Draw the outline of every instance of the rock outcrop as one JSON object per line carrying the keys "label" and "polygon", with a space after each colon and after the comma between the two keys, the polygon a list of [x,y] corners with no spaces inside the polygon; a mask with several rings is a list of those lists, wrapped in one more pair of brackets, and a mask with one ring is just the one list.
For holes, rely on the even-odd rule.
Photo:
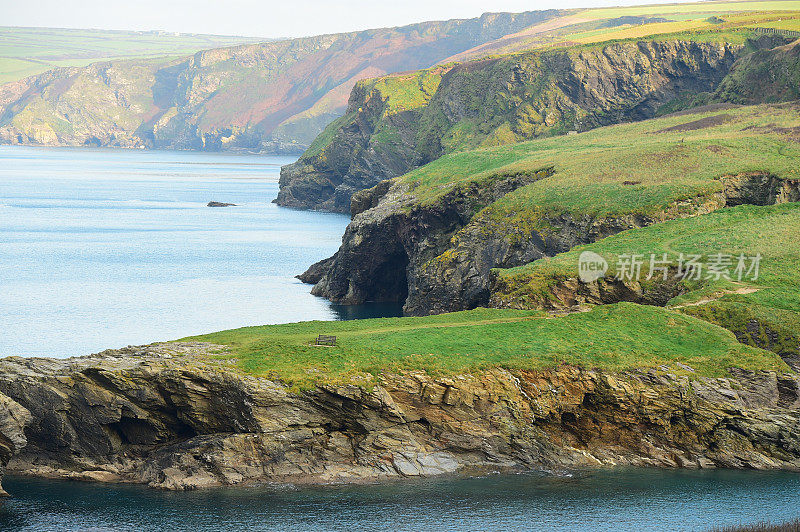
{"label": "rock outcrop", "polygon": [[676,375],[679,367],[614,374],[568,366],[538,371],[493,369],[478,373],[439,378],[420,372],[381,375],[377,385],[320,385],[307,391],[293,391],[275,381],[244,375],[231,366],[207,361],[202,354],[218,347],[205,344],[164,344],[68,360],[8,358],[0,361],[0,389],[31,411],[33,421],[26,430],[28,445],[9,465],[12,471],[33,475],[104,481],[135,482],[166,489],[188,489],[262,481],[324,482],[441,474],[471,469],[561,469],[573,467],[628,464],[670,467],[800,468],[800,379],[795,375],[733,371],[728,378],[692,378]]}
{"label": "rock outcrop", "polygon": [[[495,214],[491,204],[507,194],[527,184],[552,175],[555,170],[552,166],[529,175],[496,175],[487,180],[456,187],[433,202],[419,202],[405,182],[389,181],[356,195],[353,202],[353,219],[346,229],[342,245],[335,255],[311,266],[299,279],[315,284],[311,293],[344,304],[358,304],[368,301],[403,303],[405,315],[423,315],[470,309],[491,304],[492,268],[509,268],[567,251],[577,245],[594,242],[627,229],[642,227],[670,219],[706,213],[726,206],[728,196],[724,193],[700,196],[679,202],[655,215],[632,214],[597,217],[564,213],[549,216],[534,225]],[[770,175],[754,173],[751,178],[736,176],[730,178],[741,186],[728,185],[732,201],[766,201],[797,196],[796,184],[786,184]],[[754,191],[744,190],[754,182]],[[359,213],[358,207],[368,209]]]}
{"label": "rock outcrop", "polygon": [[783,102],[800,98],[800,40],[787,44],[778,40],[774,48],[759,50],[738,60],[734,65],[729,75],[721,82],[714,95],[716,100],[747,104],[766,102]]}
{"label": "rock outcrop", "polygon": [[537,137],[591,129],[600,126],[653,117],[660,106],[681,94],[713,91],[729,71],[743,47],[739,45],[677,41],[644,41],[593,47],[528,52],[488,60],[474,61],[410,75],[358,83],[353,89],[346,115],[332,124],[299,161],[282,169],[278,204],[294,207],[349,212],[351,195],[360,190],[371,188],[381,181],[396,177],[447,153],[462,149],[513,143]]}
{"label": "rock outcrop", "polygon": [[[18,403],[1,393],[0,394],[0,481],[2,481],[3,472],[10,459],[22,449],[26,444],[26,437],[24,433],[25,427],[30,423],[31,419],[30,413]],[[3,489],[0,485],[0,498],[9,496]]]}

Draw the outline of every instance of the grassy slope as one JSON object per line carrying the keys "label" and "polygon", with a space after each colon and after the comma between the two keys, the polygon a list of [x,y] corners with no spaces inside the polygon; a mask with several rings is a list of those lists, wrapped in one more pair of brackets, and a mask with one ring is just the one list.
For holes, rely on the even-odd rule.
{"label": "grassy slope", "polygon": [[753,318],[776,333],[777,348],[784,352],[796,352],[800,325],[800,274],[796,266],[800,261],[800,204],[787,204],[766,207],[746,206],[725,209],[698,217],[670,221],[641,229],[630,230],[589,245],[577,247],[566,253],[537,261],[521,267],[496,271],[505,287],[502,297],[520,304],[539,298],[551,297],[551,287],[560,281],[577,277],[578,256],[584,251],[589,250],[604,256],[610,265],[609,277],[616,273],[617,257],[621,254],[640,254],[648,258],[652,253],[659,257],[666,253],[674,261],[679,253],[703,255],[705,263],[713,253],[750,256],[762,255],[760,277],[755,281],[746,278],[742,281],[705,279],[685,283],[687,292],[670,302],[671,306],[684,312],[713,322],[740,333],[745,332],[747,322]]}
{"label": "grassy slope", "polygon": [[[398,179],[409,183],[420,203],[431,202],[456,185],[519,172],[530,172],[553,165],[556,171],[553,177],[531,184],[508,195],[490,207],[497,217],[521,217],[527,213],[529,221],[541,218],[543,214],[566,212],[604,216],[632,213],[655,214],[677,201],[721,190],[722,186],[716,179],[724,175],[759,170],[768,170],[785,179],[799,179],[800,175],[796,157],[800,152],[798,145],[785,135],[771,129],[777,124],[787,128],[800,127],[800,110],[794,105],[778,106],[755,106],[669,116],[641,122],[600,128],[576,135],[546,138],[513,145],[449,154]],[[663,131],[681,125],[699,129]],[[703,128],[699,120],[719,124]]]}
{"label": "grassy slope", "polygon": [[[641,40],[666,41],[677,40],[745,44],[756,28],[780,24],[782,28],[800,30],[800,1],[781,2],[710,3],[687,6],[688,12],[678,11],[683,5],[630,8],[620,11],[599,9],[591,11],[591,15],[569,14],[566,18],[577,22],[537,36],[537,41],[515,41],[513,45],[502,45],[509,39],[498,40],[498,47],[484,46],[463,58],[493,57],[502,52],[499,62],[487,62],[470,70],[473,74],[460,74],[463,78],[457,91],[476,92],[466,104],[470,115],[451,125],[427,105],[440,82],[453,65],[449,64],[425,71],[362,81],[358,90],[381,99],[385,104],[379,116],[366,112],[366,119],[353,109],[345,119],[331,123],[301,159],[313,164],[317,157],[325,158],[328,151],[337,153],[348,149],[347,128],[362,118],[377,122],[376,130],[369,142],[369,149],[381,154],[392,154],[395,141],[403,135],[397,129],[406,127],[386,118],[398,110],[414,110],[418,116],[410,121],[418,123],[416,149],[428,160],[442,155],[436,145],[439,140],[444,153],[517,143],[524,139],[562,134],[582,123],[581,110],[559,110],[560,100],[554,80],[545,75],[531,82],[525,93],[509,93],[491,81],[504,78],[518,63],[536,65],[542,61],[542,49],[565,48],[572,54],[595,50],[613,43],[634,43]],[[674,16],[681,13],[685,17],[701,16],[667,23],[623,24],[586,31],[586,20],[609,22],[611,16]],[[712,94],[684,94],[665,106],[660,114],[708,102]],[[498,93],[495,99],[480,97],[484,93]],[[718,98],[735,96],[733,88]],[[765,101],[780,101],[784,93]],[[553,20],[539,25],[548,28]],[[772,11],[752,12],[759,8]]]}
{"label": "grassy slope", "polygon": [[[320,381],[371,382],[373,376],[384,370],[423,370],[440,374],[451,374],[500,366],[509,368],[536,369],[566,363],[617,370],[683,363],[694,367],[701,375],[723,375],[727,367],[786,370],[785,366],[775,354],[739,344],[731,333],[717,326],[665,309],[628,304],[619,304],[558,318],[531,311],[478,310],[418,318],[390,318],[344,322],[313,322],[245,328],[193,337],[186,340],[212,342],[231,346],[232,354],[219,357],[236,359],[242,369],[249,373],[279,378],[302,387]],[[317,334],[330,334],[338,336],[337,347],[317,347],[310,345]]]}
{"label": "grassy slope", "polygon": [[[738,344],[730,331],[686,315],[688,311],[707,319],[695,307],[673,310],[629,304],[617,304],[557,319],[531,311],[480,310],[431,317],[372,320],[356,322],[318,322],[239,329],[191,338],[229,345],[243,370],[254,374],[276,376],[302,386],[321,380],[368,380],[381,370],[420,369],[451,374],[488,367],[541,368],[564,362],[614,370],[670,364],[679,361],[696,368],[701,375],[722,375],[728,366],[786,370],[777,355]],[[769,170],[784,178],[800,178],[798,145],[772,126],[800,127],[800,110],[794,105],[763,105],[681,115],[598,129],[579,135],[537,140],[517,145],[448,155],[399,179],[410,183],[419,202],[429,202],[458,184],[516,172],[526,172],[553,165],[557,173],[512,193],[481,212],[514,225],[537,223],[546,212],[590,213],[597,216],[637,212],[657,213],[675,201],[720,190],[719,176],[752,170]],[[742,301],[742,305],[781,320],[783,328],[798,324],[800,275],[793,268],[800,258],[800,205],[723,209],[715,214],[670,222],[604,239],[597,244],[499,274],[515,278],[520,291],[545,289],[561,277],[573,276],[578,253],[585,248],[605,253],[636,252],[640,253],[714,251],[765,255],[759,293],[723,297],[717,305]],[[687,131],[662,132],[666,128],[723,115],[729,120],[719,125]],[[308,344],[318,334],[337,334],[341,344],[334,348],[312,347]],[[684,302],[730,287],[726,283],[691,287],[698,290]],[[636,185],[623,184],[634,179],[642,182]]]}
{"label": "grassy slope", "polygon": [[[729,331],[686,314],[691,307],[673,310],[622,303],[554,319],[533,311],[478,310],[423,318],[402,318],[345,322],[317,322],[238,329],[190,338],[231,346],[233,359],[248,373],[278,377],[302,386],[322,380],[361,382],[384,370],[421,369],[438,373],[454,373],[490,367],[542,368],[563,362],[615,370],[679,363],[695,367],[701,375],[722,375],[731,365],[753,369],[788,369],[776,355],[737,343]],[[519,223],[539,223],[545,213],[570,212],[598,216],[638,213],[656,214],[674,202],[721,190],[717,177],[754,170],[768,170],[786,179],[799,178],[797,145],[771,127],[799,127],[800,117],[796,108],[762,106],[677,116],[595,130],[584,134],[448,155],[399,179],[409,183],[418,202],[430,202],[459,184],[555,165],[556,175],[518,190],[488,208],[485,214]],[[600,242],[592,248],[606,252],[635,244],[644,249],[694,250],[716,246],[723,251],[765,254],[765,271],[755,294],[725,296],[712,304],[739,304],[793,320],[800,307],[792,288],[798,282],[791,267],[800,256],[796,231],[800,208],[792,205],[776,207],[742,207],[626,233]],[[520,285],[532,285],[537,274],[552,283],[554,273],[574,270],[575,252],[500,274],[519,277]],[[390,96],[386,111],[411,109],[425,101],[421,93],[383,79],[382,94]],[[667,128],[722,114],[726,123],[683,131],[662,132]],[[730,39],[737,31],[710,31],[693,22],[679,30],[692,30],[691,37]],[[728,284],[693,286],[696,291],[682,298],[683,303],[732,287]],[[337,334],[340,345],[330,348],[310,346],[316,334]],[[771,9],[798,8],[797,2],[771,2]],[[739,3],[741,10],[764,9],[765,3]],[[623,7],[614,16],[642,14]],[[690,12],[713,13],[714,3]],[[663,239],[664,231],[674,231],[674,239]],[[642,36],[638,29],[636,35],[616,35],[619,39]],[[754,22],[740,17],[742,25]]]}
{"label": "grassy slope", "polygon": [[458,61],[549,47],[567,46],[579,43],[592,43],[679,34],[684,38],[712,38],[712,35],[724,36],[730,41],[740,41],[748,28],[758,27],[800,31],[800,2],[793,0],[784,1],[722,2],[705,2],[693,4],[668,4],[614,8],[602,8],[574,11],[541,25],[535,26],[526,31],[494,41],[453,57]]}
{"label": "grassy slope", "polygon": [[42,28],[0,27],[0,84],[40,73],[55,67],[72,66],[82,66],[101,60],[146,57],[167,57],[188,55],[201,50],[259,41],[264,39],[243,37],[189,34],[162,34],[147,32]]}

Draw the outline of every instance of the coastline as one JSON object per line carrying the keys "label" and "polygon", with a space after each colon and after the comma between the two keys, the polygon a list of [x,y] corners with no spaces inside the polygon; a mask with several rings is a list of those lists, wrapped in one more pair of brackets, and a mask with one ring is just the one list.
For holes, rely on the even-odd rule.
{"label": "coastline", "polygon": [[110,351],[87,357],[60,360],[7,358],[0,361],[0,390],[30,412],[26,446],[8,463],[9,472],[56,478],[138,483],[161,489],[182,490],[273,482],[336,484],[413,477],[431,477],[469,471],[561,471],[587,467],[642,466],[676,468],[723,468],[800,470],[800,392],[800,379],[796,375],[734,370],[725,378],[691,377],[658,370],[612,372],[567,366],[535,371],[494,368],[470,374],[433,376],[419,370],[380,374],[378,384],[320,383],[310,389],[295,390],[275,380],[247,375],[234,364],[213,358],[225,347],[208,344],[169,343]]}

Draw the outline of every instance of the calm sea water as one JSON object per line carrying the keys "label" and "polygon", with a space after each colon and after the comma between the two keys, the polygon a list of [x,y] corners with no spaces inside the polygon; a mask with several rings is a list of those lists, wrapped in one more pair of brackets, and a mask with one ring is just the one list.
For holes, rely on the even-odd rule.
{"label": "calm sea water", "polygon": [[669,471],[632,469],[578,474],[572,478],[531,475],[499,475],[477,478],[407,480],[374,485],[309,488],[286,487],[225,489],[184,493],[163,492],[135,486],[109,486],[70,482],[9,478],[2,483],[15,497],[0,504],[0,530],[122,530],[126,531],[185,530],[201,531],[238,530],[449,530],[646,531],[705,530],[713,526],[786,520],[800,516],[800,475],[787,473],[720,471]]}
{"label": "calm sea water", "polygon": [[[174,152],[0,147],[0,324],[0,356],[23,355],[67,356],[88,354],[107,348],[180,338],[188,335],[256,324],[396,315],[400,310],[390,306],[337,307],[309,294],[310,287],[293,278],[314,262],[336,251],[349,218],[343,215],[282,209],[269,202],[277,196],[280,165],[291,163],[292,158]],[[211,200],[239,204],[228,208],[210,208],[205,205]]]}

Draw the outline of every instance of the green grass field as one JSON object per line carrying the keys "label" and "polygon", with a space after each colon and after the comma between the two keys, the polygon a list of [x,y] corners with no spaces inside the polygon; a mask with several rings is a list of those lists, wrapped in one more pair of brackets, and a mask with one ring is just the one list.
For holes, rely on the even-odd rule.
{"label": "green grass field", "polygon": [[201,50],[259,41],[263,39],[245,37],[147,32],[44,28],[0,27],[0,83],[13,81],[57,67],[72,66],[84,66],[97,61],[127,58],[172,57],[188,55]]}
{"label": "green grass field", "polygon": [[[540,369],[564,363],[613,370],[653,367],[664,364],[677,371],[676,361],[690,365],[701,375],[725,375],[726,368],[734,366],[755,369],[787,370],[778,355],[738,343],[730,332],[709,323],[666,309],[629,304],[619,304],[595,309],[589,312],[554,318],[540,312],[484,309],[420,318],[390,318],[341,322],[312,322],[244,328],[188,338],[183,340],[211,342],[230,346],[233,354],[218,357],[236,359],[240,368],[250,374],[281,379],[301,388],[320,382],[347,382],[370,384],[381,371],[424,370],[433,374],[453,374],[478,371],[493,367]],[[319,347],[311,345],[318,334],[337,335],[337,347]]]}
{"label": "green grass field", "polygon": [[678,3],[622,7],[589,9],[579,12],[578,16],[584,18],[607,18],[629,16],[662,16],[688,14],[709,14],[721,12],[783,11],[800,10],[800,2],[796,0],[766,0],[768,1],[714,2]]}
{"label": "green grass field", "polygon": [[[790,370],[776,353],[736,339],[756,319],[775,351],[795,353],[800,341],[800,277],[800,205],[718,207],[723,177],[763,171],[787,180],[800,180],[800,106],[793,103],[746,107],[728,106],[668,115],[656,119],[595,129],[577,134],[454,152],[396,179],[408,185],[411,206],[431,205],[448,193],[471,184],[485,185],[512,175],[548,175],[488,205],[477,205],[474,218],[491,231],[492,222],[507,229],[507,238],[559,230],[547,222],[561,216],[598,219],[645,215],[661,222],[642,229],[630,230],[557,256],[509,270],[494,270],[506,292],[494,294],[522,307],[550,296],[553,285],[576,276],[578,255],[587,249],[605,256],[613,266],[618,254],[698,254],[762,255],[760,278],[741,282],[703,279],[683,284],[685,292],[663,308],[626,303],[597,306],[586,311],[557,317],[537,310],[478,310],[418,318],[392,318],[351,322],[314,322],[235,329],[186,339],[230,346],[217,358],[234,360],[243,372],[284,380],[301,389],[320,382],[347,382],[370,385],[382,371],[423,370],[437,375],[475,372],[494,367],[540,369],[566,363],[615,371],[666,366],[679,373],[678,362],[696,368],[695,376],[723,376],[730,367],[784,371]],[[548,42],[580,42],[584,48],[612,40],[677,38],[745,42],[753,27],[798,28],[800,1],[687,4],[580,11],[585,20],[635,15],[670,16],[670,22],[588,29],[571,33],[567,26]],[[430,70],[362,82],[388,96],[385,114],[423,107],[441,79],[441,73]],[[318,334],[337,335],[337,347],[311,345]],[[333,133],[333,127],[316,140],[312,149],[321,152]],[[444,255],[459,249],[457,232]],[[451,135],[470,137],[469,123]],[[390,144],[392,132],[377,130]],[[723,13],[720,21],[708,18]]]}
{"label": "green grass field", "polygon": [[[473,59],[545,48],[573,46],[577,44],[594,44],[641,39],[678,39],[704,41],[744,42],[755,27],[800,31],[800,2],[793,0],[781,1],[760,1],[683,3],[577,10],[542,25],[538,31],[534,28],[510,39],[504,39],[482,46],[480,53],[468,56]],[[641,17],[640,21],[619,19],[622,17]]]}

